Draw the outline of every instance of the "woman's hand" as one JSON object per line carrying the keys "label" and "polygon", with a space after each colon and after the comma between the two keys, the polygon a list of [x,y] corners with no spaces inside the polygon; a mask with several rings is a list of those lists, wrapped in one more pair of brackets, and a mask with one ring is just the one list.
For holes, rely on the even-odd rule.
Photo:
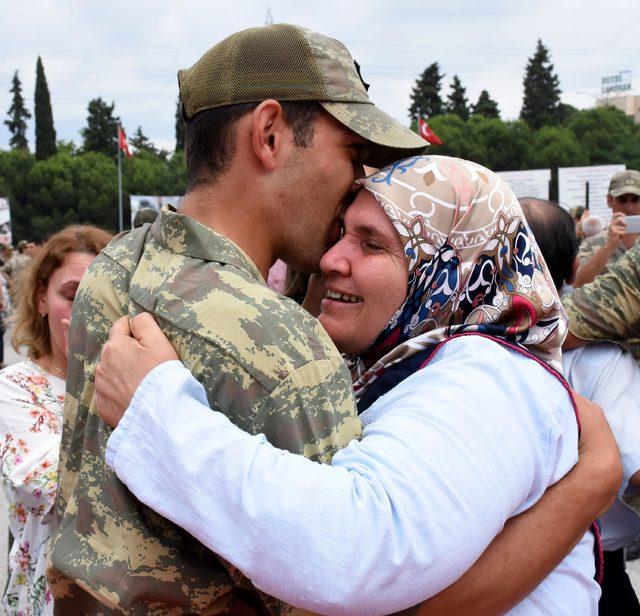
{"label": "woman's hand", "polygon": [[179,358],[175,350],[150,313],[142,313],[133,318],[130,324],[127,316],[123,317],[114,323],[109,339],[103,348],[100,363],[96,366],[95,381],[98,411],[102,419],[110,426],[116,427],[130,403],[137,388],[150,371],[162,363]]}

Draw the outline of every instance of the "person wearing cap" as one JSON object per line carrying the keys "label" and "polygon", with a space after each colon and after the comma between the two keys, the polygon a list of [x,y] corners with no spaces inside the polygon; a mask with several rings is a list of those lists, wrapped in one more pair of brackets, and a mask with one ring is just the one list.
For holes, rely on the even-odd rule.
{"label": "person wearing cap", "polygon": [[574,288],[578,288],[587,283],[593,281],[595,277],[621,258],[624,254],[634,243],[639,234],[627,233],[625,217],[631,215],[640,215],[640,172],[635,170],[628,170],[614,174],[611,179],[607,198],[607,202],[612,211],[612,217],[608,229],[584,240],[581,245],[578,257],[580,264],[574,280]]}
{"label": "person wearing cap", "polygon": [[137,228],[147,223],[151,224],[155,221],[158,216],[158,211],[151,207],[143,207],[137,211],[134,217],[133,222],[133,228]]}
{"label": "person wearing cap", "polygon": [[147,311],[153,313],[185,362],[209,392],[209,402],[250,433],[264,433],[276,446],[324,462],[360,434],[349,372],[325,331],[306,311],[265,286],[268,270],[279,257],[300,271],[315,271],[326,246],[339,238],[341,214],[353,198],[354,181],[363,174],[363,162],[377,167],[396,159],[423,152],[428,143],[377,108],[370,100],[354,60],[341,42],[296,26],[282,24],[239,31],[211,48],[191,68],[178,73],[181,103],[186,124],[187,190],[179,212],[165,207],[155,222],[117,237],[93,263],[77,292],[69,340],[68,378],[60,463],[60,482],[52,523],[55,529],[48,577],[59,614],[120,613],[264,613],[267,608],[279,612],[279,602],[259,594],[243,576],[196,541],[137,501],[103,461],[110,429],[98,419],[93,381],[94,369],[113,322],[123,315]]}

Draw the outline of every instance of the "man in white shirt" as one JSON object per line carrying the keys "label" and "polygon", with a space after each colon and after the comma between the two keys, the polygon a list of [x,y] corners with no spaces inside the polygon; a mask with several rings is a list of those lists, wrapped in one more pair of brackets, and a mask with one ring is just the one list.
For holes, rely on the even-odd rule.
{"label": "man in white shirt", "polygon": [[[602,596],[599,608],[601,614],[635,613],[640,610],[640,605],[624,568],[624,547],[640,534],[640,517],[621,500],[623,496],[637,493],[640,488],[640,369],[632,356],[614,343],[603,342],[563,352],[564,375],[575,391],[600,405],[604,410],[619,447],[623,466],[623,480],[618,499],[601,518],[603,547],[605,551],[605,567]],[[537,240],[558,289],[571,282],[577,267],[578,243],[572,219],[565,210],[553,202],[527,198],[520,201],[527,220]]]}

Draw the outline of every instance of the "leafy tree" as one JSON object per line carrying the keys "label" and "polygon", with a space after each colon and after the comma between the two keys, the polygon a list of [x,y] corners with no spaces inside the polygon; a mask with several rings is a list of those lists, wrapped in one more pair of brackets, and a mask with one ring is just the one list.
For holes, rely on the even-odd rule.
{"label": "leafy tree", "polygon": [[584,147],[589,164],[610,164],[623,163],[632,169],[640,169],[640,126],[620,110],[613,107],[603,107],[578,111],[569,121],[568,126],[574,133],[579,141]]}
{"label": "leafy tree", "polygon": [[15,149],[28,149],[28,143],[26,135],[27,125],[25,121],[31,117],[30,112],[26,109],[22,95],[22,89],[20,81],[17,70],[13,75],[12,87],[10,91],[13,95],[12,104],[8,111],[9,120],[4,120],[4,123],[8,128],[12,136],[9,142],[10,146]]}
{"label": "leafy tree", "polygon": [[466,91],[457,75],[454,74],[451,85],[451,91],[447,98],[446,111],[448,113],[457,115],[464,120],[469,119],[469,112],[468,101],[466,95]]}
{"label": "leafy tree", "polygon": [[533,56],[529,58],[523,83],[524,87],[524,98],[520,118],[530,124],[532,128],[537,129],[545,125],[553,125],[558,123],[560,119],[559,107],[560,103],[560,93],[559,80],[550,61],[550,53],[539,38],[536,50]]}
{"label": "leafy tree", "polygon": [[435,62],[428,66],[416,82],[411,95],[411,104],[409,110],[410,116],[413,121],[417,121],[420,116],[431,118],[442,114],[444,110],[443,102],[440,96],[441,81],[444,76],[440,71],[438,63]]}
{"label": "leafy tree", "polygon": [[529,168],[553,168],[569,166],[582,166],[589,162],[584,146],[578,141],[574,132],[568,128],[556,126],[544,126],[533,134],[528,160]]}
{"label": "leafy tree", "polygon": [[472,114],[475,115],[480,115],[489,118],[499,119],[500,115],[497,102],[492,99],[487,91],[488,90],[482,90],[476,103],[473,107]]}
{"label": "leafy tree", "polygon": [[37,61],[34,103],[35,123],[35,151],[36,159],[40,160],[45,159],[57,152],[56,141],[56,132],[54,126],[50,95],[41,59],[38,55]]}
{"label": "leafy tree", "polygon": [[100,152],[110,157],[114,157],[117,153],[117,126],[120,118],[113,116],[115,106],[113,102],[110,106],[100,98],[96,98],[91,100],[88,105],[87,126],[80,131],[83,138],[83,150],[86,152]]}
{"label": "leafy tree", "polygon": [[185,124],[182,112],[182,106],[179,96],[176,103],[175,124],[175,133],[176,143],[175,150],[185,150]]}

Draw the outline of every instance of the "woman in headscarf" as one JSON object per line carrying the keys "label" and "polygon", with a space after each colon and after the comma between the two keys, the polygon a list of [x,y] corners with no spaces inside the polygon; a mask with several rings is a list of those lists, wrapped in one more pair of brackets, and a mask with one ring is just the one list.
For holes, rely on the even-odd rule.
{"label": "woman in headscarf", "polygon": [[[182,527],[246,574],[258,588],[296,606],[323,613],[387,613],[411,606],[449,586],[474,564],[509,518],[528,509],[577,463],[578,426],[571,394],[559,373],[561,343],[567,330],[557,293],[513,193],[497,175],[471,162],[436,156],[403,160],[361,181],[363,189],[345,215],[343,236],[320,261],[327,288],[319,319],[341,351],[349,357],[364,435],[336,455],[330,467],[272,448],[262,437],[248,435],[209,408],[204,390],[177,361],[163,364],[146,377],[109,443],[106,460],[139,499]],[[512,614],[596,614],[599,591],[595,578],[594,536],[587,534],[558,567],[512,610]],[[124,374],[113,365],[98,370],[97,389],[102,396]],[[393,592],[388,591],[390,570],[393,574]]]}

